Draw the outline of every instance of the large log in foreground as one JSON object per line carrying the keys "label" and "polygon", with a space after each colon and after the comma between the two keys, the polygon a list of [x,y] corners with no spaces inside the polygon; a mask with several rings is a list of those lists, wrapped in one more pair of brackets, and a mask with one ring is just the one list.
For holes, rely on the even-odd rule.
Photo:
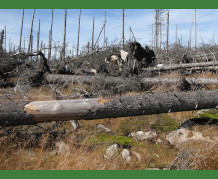
{"label": "large log in foreground", "polygon": [[89,120],[107,118],[111,118],[143,115],[165,113],[171,112],[186,111],[201,109],[215,108],[218,104],[218,90],[213,91],[184,92],[176,93],[161,93],[132,96],[125,96],[119,97],[112,99],[103,99],[99,98],[87,99],[70,100],[56,101],[46,101],[24,102],[0,102],[0,125],[3,126],[29,125],[44,122],[56,121],[79,120]]}

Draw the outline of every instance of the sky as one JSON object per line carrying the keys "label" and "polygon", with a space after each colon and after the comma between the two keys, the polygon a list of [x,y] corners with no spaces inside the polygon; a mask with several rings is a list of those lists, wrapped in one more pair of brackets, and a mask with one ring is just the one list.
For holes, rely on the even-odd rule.
{"label": "sky", "polygon": [[[143,45],[151,45],[152,33],[152,25],[155,21],[154,17],[155,13],[153,9],[125,9],[125,38],[127,41],[130,37],[130,25],[138,42],[139,42]],[[175,30],[177,24],[177,37],[182,39],[183,45],[187,45],[190,35],[190,30],[191,28],[192,46],[194,46],[194,9],[169,9],[170,17],[170,34],[169,38],[171,43],[175,43]],[[213,40],[216,42],[218,41],[218,9],[197,9],[197,43],[199,46],[202,42],[209,43]],[[104,23],[104,19],[105,9],[82,9],[81,12],[80,37],[80,51],[89,41],[91,44],[93,17],[95,17],[95,42],[99,34]],[[22,9],[0,9],[0,31],[6,27],[7,31],[7,35],[6,48],[9,49],[9,41],[13,43],[17,49],[19,42],[22,13]],[[122,41],[122,9],[106,9],[106,36],[108,39],[109,44],[115,41],[118,43]],[[36,42],[39,18],[41,25],[40,40],[47,45],[48,43],[49,30],[51,25],[51,9],[36,9],[33,28],[33,43],[34,41],[33,49],[36,49]],[[78,19],[79,13],[79,9],[67,9],[67,18],[66,41],[68,45],[68,51],[72,48],[75,55],[77,41]],[[54,9],[53,34],[53,44],[56,43],[60,45],[63,43],[64,25],[64,9]],[[33,9],[24,9],[24,21],[22,45],[23,47],[25,38],[25,46],[27,49],[28,43]],[[166,42],[166,18],[162,20],[163,25],[162,30],[163,36],[162,41]],[[99,39],[99,45],[103,45],[103,32]]]}

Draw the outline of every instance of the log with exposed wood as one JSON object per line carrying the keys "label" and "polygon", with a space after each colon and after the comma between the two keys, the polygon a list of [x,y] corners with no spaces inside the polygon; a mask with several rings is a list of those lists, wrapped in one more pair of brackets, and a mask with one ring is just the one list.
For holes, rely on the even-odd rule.
{"label": "log with exposed wood", "polygon": [[183,69],[192,68],[203,67],[214,66],[218,66],[218,61],[212,61],[214,62],[210,62],[194,63],[181,64],[171,65],[165,65],[158,67],[145,68],[142,70],[147,71],[151,71],[149,72],[156,71],[160,71],[175,70]]}
{"label": "log with exposed wood", "polygon": [[31,102],[25,101],[18,101],[0,102],[0,125],[3,126],[30,125],[43,122],[59,121],[76,120],[89,120],[107,118],[111,118],[143,115],[165,113],[181,111],[186,111],[202,109],[215,108],[218,104],[218,90],[213,91],[203,91],[191,92],[169,93],[162,93],[139,95],[129,96],[125,96],[108,99],[97,98],[87,99],[68,100],[58,101],[35,101]]}

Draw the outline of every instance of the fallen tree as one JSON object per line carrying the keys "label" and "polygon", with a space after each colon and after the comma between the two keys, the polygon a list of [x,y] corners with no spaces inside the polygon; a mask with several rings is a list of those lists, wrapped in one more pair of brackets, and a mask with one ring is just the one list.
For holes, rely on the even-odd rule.
{"label": "fallen tree", "polygon": [[164,65],[160,67],[154,67],[148,68],[144,68],[143,71],[147,71],[152,72],[157,71],[161,71],[176,70],[183,69],[192,68],[203,67],[214,66],[218,66],[218,61],[214,61],[212,62],[193,63],[181,64],[168,65]]}
{"label": "fallen tree", "polygon": [[[142,85],[162,84],[174,84],[179,82],[180,80],[180,78],[163,78],[159,77],[153,78],[147,78],[131,77],[126,78],[122,77],[116,77],[106,76],[108,77],[102,76],[91,76],[71,75],[64,75],[50,74],[46,74],[44,77],[47,82],[50,83],[59,83],[63,82],[74,83],[78,83],[78,82],[82,83],[91,84],[96,81],[104,81],[105,84],[124,84],[131,83],[131,84],[135,83],[139,83]],[[218,85],[218,79],[214,78],[184,78],[192,85],[206,85],[213,84]]]}
{"label": "fallen tree", "polygon": [[161,93],[118,97],[111,99],[94,98],[90,99],[67,100],[59,101],[35,101],[31,102],[25,101],[18,101],[0,102],[0,125],[3,126],[30,125],[43,122],[59,121],[76,120],[89,120],[107,118],[111,118],[143,115],[164,113],[195,110],[202,109],[215,108],[218,104],[218,90],[213,91],[203,91],[191,92],[169,93]]}

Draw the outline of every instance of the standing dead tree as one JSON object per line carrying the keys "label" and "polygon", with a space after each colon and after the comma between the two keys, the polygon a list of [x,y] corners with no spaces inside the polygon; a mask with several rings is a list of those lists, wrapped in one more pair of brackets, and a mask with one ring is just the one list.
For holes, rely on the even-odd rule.
{"label": "standing dead tree", "polygon": [[169,53],[169,9],[167,12],[167,38],[166,43],[167,53],[167,57]]}
{"label": "standing dead tree", "polygon": [[29,42],[28,49],[28,53],[31,52],[32,52],[33,38],[32,31],[33,33],[33,25],[34,21],[35,9],[33,9],[32,19],[31,24],[30,31]]}
{"label": "standing dead tree", "polygon": [[214,108],[218,105],[218,90],[213,91],[203,91],[191,92],[169,93],[159,93],[146,95],[130,96],[125,96],[107,99],[102,98],[82,99],[75,100],[49,101],[32,101],[34,102],[26,101],[0,102],[0,126],[32,125],[43,122],[59,121],[76,120],[91,120],[96,119],[111,118],[133,116],[138,116],[142,115],[166,113],[172,112],[185,111]]}
{"label": "standing dead tree", "polygon": [[124,23],[125,17],[125,11],[123,8],[122,13],[122,47],[124,50],[124,38],[125,40],[124,33],[124,27],[125,21]]}
{"label": "standing dead tree", "polygon": [[95,18],[93,16],[93,22],[92,35],[92,51],[94,48],[94,24]]}
{"label": "standing dead tree", "polygon": [[51,51],[52,47],[51,49],[52,45],[52,39],[53,25],[53,19],[54,9],[52,9],[51,22],[51,26],[49,32],[49,43],[48,56],[48,60],[51,60]]}
{"label": "standing dead tree", "polygon": [[3,52],[3,48],[4,34],[4,30],[2,30],[0,34],[0,56]]}
{"label": "standing dead tree", "polygon": [[67,9],[65,9],[64,23],[64,33],[63,46],[61,57],[63,59],[65,59],[66,45],[66,30],[67,16]]}
{"label": "standing dead tree", "polygon": [[80,26],[81,12],[81,8],[79,11],[78,25],[78,30],[77,43],[77,57],[79,54],[79,45],[80,31]]}
{"label": "standing dead tree", "polygon": [[22,15],[21,27],[20,36],[19,48],[19,52],[21,52],[21,48],[22,38],[23,26],[24,14],[24,10],[23,8]]}

